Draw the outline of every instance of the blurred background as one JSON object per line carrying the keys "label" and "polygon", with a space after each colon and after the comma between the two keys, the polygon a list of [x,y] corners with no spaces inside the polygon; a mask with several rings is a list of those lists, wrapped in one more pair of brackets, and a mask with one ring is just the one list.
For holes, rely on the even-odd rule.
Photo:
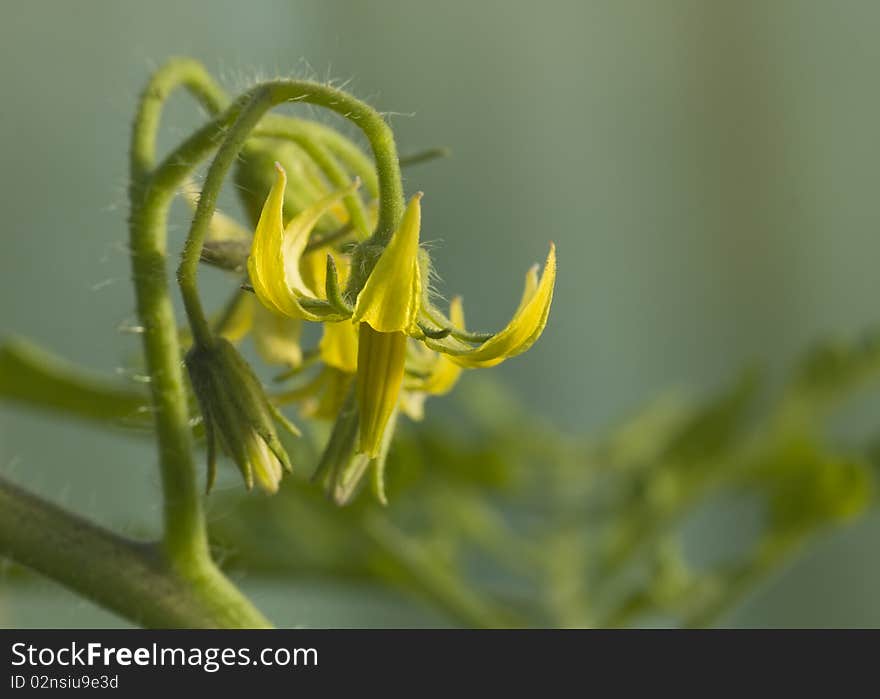
{"label": "blurred background", "polygon": [[[544,258],[550,239],[559,246],[559,275],[551,320],[541,341],[527,354],[492,371],[530,411],[574,435],[599,432],[665,390],[679,387],[699,397],[725,384],[750,362],[761,361],[773,381],[816,338],[855,334],[880,318],[875,166],[880,160],[880,100],[875,95],[880,6],[868,2],[648,0],[513,2],[186,1],[133,2],[6,0],[0,5],[0,132],[4,165],[0,174],[0,209],[4,216],[0,304],[3,334],[24,335],[77,363],[111,374],[137,351],[137,339],[116,330],[134,317],[125,225],[128,128],[138,93],[152,69],[172,54],[198,57],[232,91],[275,74],[347,81],[352,92],[390,113],[402,153],[443,144],[453,157],[407,171],[407,190],[425,190],[423,231],[448,294],[463,293],[473,327],[499,327],[511,313],[527,266]],[[0,469],[14,480],[101,522],[130,531],[150,529],[157,519],[157,478],[152,445],[3,405],[0,409]],[[851,526],[831,532],[757,590],[723,623],[738,626],[880,626],[880,517],[875,509]],[[396,593],[355,583],[304,580],[282,586],[244,579],[243,586],[278,624],[316,626],[429,625],[446,623],[442,617]],[[20,587],[0,580],[0,624],[7,626],[117,625],[123,622],[47,582]],[[163,122],[166,146],[182,138],[202,118],[184,97],[178,97]],[[870,434],[880,423],[880,401],[865,399],[838,426],[842,433]],[[718,518],[716,536],[735,535],[739,522]]]}

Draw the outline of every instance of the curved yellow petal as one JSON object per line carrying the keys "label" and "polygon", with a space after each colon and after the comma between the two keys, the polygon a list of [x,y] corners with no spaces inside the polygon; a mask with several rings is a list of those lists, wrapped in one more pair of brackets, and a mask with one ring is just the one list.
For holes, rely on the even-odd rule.
{"label": "curved yellow petal", "polygon": [[380,333],[409,332],[415,330],[420,305],[422,284],[418,258],[419,249],[420,205],[421,193],[411,199],[398,229],[381,255],[357,299],[353,317],[355,321],[366,323]]}
{"label": "curved yellow petal", "polygon": [[[304,256],[303,254],[308,243],[311,232],[324,214],[338,204],[341,199],[351,193],[360,185],[356,180],[351,186],[344,190],[340,190],[324,198],[300,212],[289,222],[283,233],[282,252],[286,281],[289,288],[300,295],[317,298],[323,296],[326,271],[326,253]],[[318,260],[325,271],[316,278],[312,270],[308,269],[304,277],[303,268],[316,264]],[[313,288],[307,283],[307,278],[323,282]]]}
{"label": "curved yellow petal", "polygon": [[320,321],[322,317],[304,309],[299,301],[300,297],[315,297],[314,290],[310,289],[303,279],[300,269],[300,261],[311,231],[324,213],[335,203],[359,186],[355,181],[351,187],[328,196],[303,210],[292,219],[285,228],[283,224],[283,202],[286,183],[286,174],[283,168],[276,163],[276,180],[266,200],[255,231],[248,267],[251,283],[257,296],[264,305],[273,310],[289,317]]}
{"label": "curved yellow petal", "polygon": [[291,294],[285,283],[283,259],[281,255],[283,232],[283,199],[287,180],[285,170],[276,164],[276,179],[265,202],[255,230],[251,253],[248,259],[248,269],[251,283],[258,298],[268,308],[284,315],[295,317],[304,317],[296,298]]}
{"label": "curved yellow petal", "polygon": [[518,308],[508,325],[493,337],[476,348],[466,349],[462,348],[463,343],[428,342],[429,346],[447,354],[451,361],[463,367],[473,368],[494,366],[509,358],[528,350],[540,336],[547,322],[555,284],[556,270],[556,258],[555,247],[552,243],[540,280],[538,280],[536,268],[531,269],[527,275],[523,295]]}
{"label": "curved yellow petal", "polygon": [[358,336],[358,331],[355,324],[343,321],[338,323],[325,323],[322,337],[318,346],[322,363],[353,375],[357,370]]}

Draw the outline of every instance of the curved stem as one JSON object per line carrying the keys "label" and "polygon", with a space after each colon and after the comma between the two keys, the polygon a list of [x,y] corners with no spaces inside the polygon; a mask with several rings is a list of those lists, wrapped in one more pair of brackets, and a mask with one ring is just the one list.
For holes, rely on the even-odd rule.
{"label": "curved stem", "polygon": [[154,166],[156,141],[162,111],[169,96],[177,87],[184,87],[211,113],[218,113],[229,100],[198,61],[186,58],[175,58],[170,60],[154,73],[145,89],[142,93],[133,130],[131,153],[131,174],[133,179],[143,179]]}
{"label": "curved stem", "polygon": [[[143,94],[135,127],[139,139],[132,150],[133,159],[132,170],[144,174],[148,173],[155,158],[155,144],[161,111],[170,92],[177,87],[184,87],[210,114],[217,116],[229,103],[229,98],[199,62],[187,58],[173,58],[155,73]],[[292,132],[309,135],[324,146],[363,181],[367,192],[374,198],[379,195],[379,184],[374,165],[358,146],[337,131],[323,124],[285,115],[271,115],[266,119],[265,128],[267,132],[275,131],[284,139]]]}
{"label": "curved stem", "polygon": [[185,246],[177,275],[189,319],[197,340],[202,332],[207,343],[211,341],[210,329],[197,290],[197,270],[204,242],[220,190],[227,174],[247,139],[265,114],[274,106],[289,101],[305,102],[325,107],[342,115],[360,127],[370,143],[375,158],[379,184],[379,215],[376,229],[370,239],[376,246],[385,247],[400,222],[404,205],[399,163],[393,133],[380,114],[365,103],[343,92],[324,85],[308,82],[279,80],[259,85],[248,93],[249,101],[242,109],[209,168]]}
{"label": "curved stem", "polygon": [[164,628],[247,627],[264,627],[269,624],[243,596],[230,593],[231,584],[218,573],[208,573],[195,581],[180,577],[155,546],[128,540],[71,514],[0,479],[0,553],[61,583],[139,625]]}

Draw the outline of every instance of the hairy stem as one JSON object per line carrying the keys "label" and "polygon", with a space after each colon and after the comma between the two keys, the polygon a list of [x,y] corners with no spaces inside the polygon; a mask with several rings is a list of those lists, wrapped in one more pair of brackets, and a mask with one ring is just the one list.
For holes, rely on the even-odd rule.
{"label": "hairy stem", "polygon": [[162,480],[164,529],[161,551],[170,568],[203,599],[205,605],[220,612],[225,609],[237,610],[234,620],[220,613],[202,625],[265,626],[267,622],[215,566],[210,556],[201,496],[193,453],[187,394],[182,368],[181,353],[167,276],[167,214],[176,189],[198,161],[212,150],[226,126],[236,118],[240,105],[235,103],[222,115],[188,139],[154,171],[155,141],[162,102],[176,86],[184,84],[204,96],[209,108],[215,108],[222,98],[198,64],[175,61],[159,71],[143,94],[132,134],[130,198],[130,247],[138,314],[143,331],[143,346],[150,383],[152,406],[158,442]]}
{"label": "hairy stem", "polygon": [[139,107],[133,128],[133,137],[131,147],[131,174],[133,179],[138,180],[145,178],[154,165],[156,141],[162,112],[166,101],[172,92],[179,87],[184,87],[212,114],[220,111],[228,101],[227,97],[199,62],[185,58],[176,58],[168,61],[153,75],[141,96]]}
{"label": "hairy stem", "polygon": [[130,541],[52,505],[0,479],[0,553],[47,576],[139,625],[159,628],[258,627],[267,626],[266,620],[240,595],[230,593],[231,584],[220,576],[207,576],[193,580],[184,578],[167,562],[162,550],[153,545]]}

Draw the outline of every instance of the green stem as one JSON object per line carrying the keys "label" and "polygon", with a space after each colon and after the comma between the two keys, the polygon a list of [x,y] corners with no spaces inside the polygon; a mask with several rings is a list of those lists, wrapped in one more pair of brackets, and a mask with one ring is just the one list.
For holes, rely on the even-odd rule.
{"label": "green stem", "polygon": [[[221,115],[189,137],[151,172],[143,173],[143,168],[151,168],[154,148],[137,128],[154,129],[153,119],[137,118],[132,143],[132,178],[130,188],[130,245],[138,312],[140,320],[159,446],[164,506],[164,542],[170,556],[184,566],[193,561],[209,561],[206,531],[192,448],[187,396],[182,368],[181,354],[166,270],[167,250],[167,214],[176,191],[195,166],[214,149],[226,126],[237,117],[241,104],[237,101]],[[153,109],[152,91],[149,87],[142,104],[148,110]]]}
{"label": "green stem", "polygon": [[173,58],[154,73],[142,94],[133,130],[133,137],[131,151],[131,174],[133,179],[140,180],[146,177],[154,165],[157,135],[163,108],[170,94],[178,87],[184,87],[211,113],[218,113],[229,101],[223,92],[199,62],[186,58]]}
{"label": "green stem", "polygon": [[144,329],[143,339],[159,447],[164,503],[164,538],[169,556],[182,562],[205,558],[207,550],[207,540],[192,448],[187,396],[181,364],[181,356],[173,309],[167,285],[165,235],[166,202],[154,202],[150,205],[142,205],[133,209],[131,221],[131,253],[140,322]]}
{"label": "green stem", "polygon": [[249,136],[266,113],[273,107],[285,102],[303,102],[325,107],[344,116],[361,128],[371,145],[376,163],[379,183],[379,213],[377,226],[370,241],[374,247],[382,248],[387,244],[402,218],[404,205],[402,184],[396,147],[392,131],[380,114],[365,103],[343,92],[327,86],[310,82],[279,80],[258,85],[247,94],[248,101],[229,130],[207,173],[197,209],[187,238],[177,276],[186,309],[195,338],[209,344],[212,340],[209,325],[197,290],[197,272],[202,250],[219,193],[228,172]]}
{"label": "green stem", "polygon": [[[177,87],[184,87],[211,114],[216,116],[229,105],[229,99],[225,93],[214,81],[201,64],[191,59],[179,58],[171,60],[154,75],[142,97],[140,110],[135,126],[139,141],[132,152],[138,154],[132,168],[144,176],[152,166],[159,119],[164,103],[171,91]],[[270,136],[275,133],[282,138],[289,138],[292,133],[311,139],[311,143],[319,143],[339,159],[362,180],[367,191],[373,198],[379,195],[379,183],[374,164],[357,145],[335,130],[320,123],[283,115],[269,115],[258,135]],[[443,149],[433,149],[428,157],[437,157]],[[337,182],[333,183],[340,187],[347,186]]]}
{"label": "green stem", "polygon": [[[132,137],[130,200],[130,246],[138,313],[143,331],[144,352],[149,376],[153,411],[159,447],[163,494],[163,527],[162,554],[175,574],[186,581],[208,606],[218,612],[216,617],[202,625],[266,626],[267,622],[215,566],[210,556],[200,490],[198,486],[177,328],[170,295],[166,269],[167,247],[167,213],[176,189],[199,160],[210,152],[226,125],[237,116],[241,104],[235,103],[222,115],[188,139],[153,172],[154,142],[159,116],[159,97],[165,97],[176,84],[190,84],[198,78],[198,70],[190,66],[184,70],[173,64],[150,83],[142,98]],[[235,619],[221,613],[223,609],[235,610]]]}
{"label": "green stem", "polygon": [[[133,152],[139,153],[138,161],[132,165],[142,174],[147,174],[154,158],[155,141],[162,107],[170,92],[177,86],[186,88],[199,103],[212,115],[218,115],[229,103],[228,97],[199,63],[190,59],[173,59],[155,74],[142,98],[141,107],[135,128],[139,141]],[[271,115],[256,135],[292,139],[302,146],[324,171],[331,183],[340,188],[348,187],[348,175],[336,162],[334,156],[338,157],[363,181],[368,193],[374,197],[380,192],[375,166],[354,143],[333,129],[319,123],[282,115]],[[355,224],[366,232],[366,222],[361,201],[354,202],[354,194],[345,198]],[[443,148],[427,152],[427,157],[438,157]]]}
{"label": "green stem", "polygon": [[269,624],[222,576],[209,574],[194,580],[181,577],[155,546],[128,540],[71,514],[0,479],[0,553],[55,580],[139,625],[158,628],[264,627]]}

